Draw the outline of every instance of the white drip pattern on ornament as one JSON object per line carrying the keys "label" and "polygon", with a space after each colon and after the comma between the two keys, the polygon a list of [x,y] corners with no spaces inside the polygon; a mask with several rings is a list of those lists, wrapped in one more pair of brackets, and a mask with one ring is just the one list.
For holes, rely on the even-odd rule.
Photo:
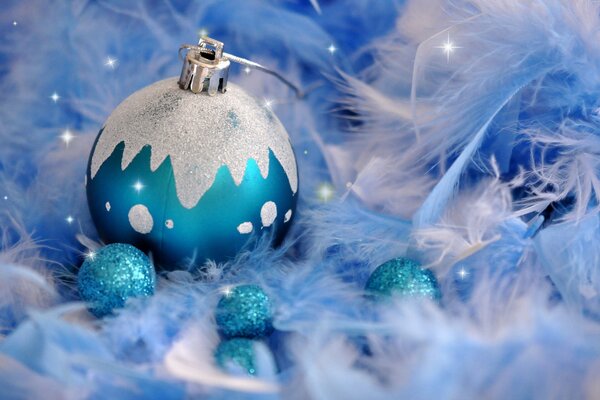
{"label": "white drip pattern on ornament", "polygon": [[95,147],[91,162],[91,175],[92,179],[121,142],[125,144],[120,167],[125,170],[146,145],[151,147],[151,170],[155,171],[169,156],[172,165],[178,199],[185,208],[193,208],[212,185],[221,166],[227,166],[236,185],[241,185],[249,159],[255,160],[262,176],[266,179],[269,171],[269,149],[281,165],[289,181],[291,190],[295,194],[298,188],[297,168],[293,151],[284,127],[270,109],[260,104],[236,85],[229,83],[227,92],[218,96],[198,95],[179,88],[175,77],[155,83],[135,93],[125,100],[109,117]]}

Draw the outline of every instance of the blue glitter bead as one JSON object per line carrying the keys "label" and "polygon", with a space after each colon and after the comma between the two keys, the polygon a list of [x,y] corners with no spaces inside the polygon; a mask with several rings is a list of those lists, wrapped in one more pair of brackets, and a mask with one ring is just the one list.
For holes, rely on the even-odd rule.
{"label": "blue glitter bead", "polygon": [[270,299],[267,295],[259,286],[253,285],[242,285],[229,290],[218,303],[216,311],[216,321],[220,331],[223,336],[228,338],[241,337],[253,338],[265,336],[272,332],[272,308]]}
{"label": "blue glitter bead", "polygon": [[424,269],[415,261],[405,258],[397,258],[388,261],[375,269],[367,281],[365,289],[371,294],[381,297],[390,296],[394,294],[409,297],[425,297],[437,300],[441,299],[441,294],[437,280],[434,275],[430,270]]}
{"label": "blue glitter bead", "polygon": [[155,286],[155,271],[148,257],[134,246],[118,243],[105,246],[86,259],[79,270],[77,284],[80,295],[83,300],[90,303],[90,311],[99,318],[111,313],[116,308],[123,307],[128,298],[133,297],[150,296],[154,294]]}
{"label": "blue glitter bead", "polygon": [[233,338],[233,339],[221,341],[214,354],[217,364],[224,369],[231,363],[235,364],[247,371],[248,374],[253,375],[257,374],[254,361],[255,357],[254,346],[255,341],[243,338]]}

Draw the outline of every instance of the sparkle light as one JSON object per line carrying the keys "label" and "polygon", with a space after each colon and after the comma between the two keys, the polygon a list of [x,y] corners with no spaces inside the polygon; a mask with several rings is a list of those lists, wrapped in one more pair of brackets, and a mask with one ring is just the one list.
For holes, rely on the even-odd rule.
{"label": "sparkle light", "polygon": [[108,56],[104,65],[114,70],[116,68],[118,61],[118,60]]}
{"label": "sparkle light", "polygon": [[221,288],[220,292],[224,295],[222,296],[228,297],[231,295],[233,288],[233,286],[229,285],[227,285],[222,288]]}
{"label": "sparkle light", "polygon": [[68,148],[70,142],[73,140],[74,136],[70,131],[69,129],[65,129],[61,135],[59,136]]}
{"label": "sparkle light", "polygon": [[4,200],[8,200],[8,196],[5,195],[3,198]]}
{"label": "sparkle light", "polygon": [[85,254],[86,259],[91,260],[89,261],[94,261],[95,257],[96,257],[96,253],[92,250],[88,250]]}
{"label": "sparkle light", "polygon": [[264,105],[265,107],[270,109],[272,107],[273,101],[268,99],[265,99],[264,101]]}
{"label": "sparkle light", "polygon": [[13,27],[14,26],[17,26],[18,24],[18,23],[16,20],[12,22]]}
{"label": "sparkle light", "polygon": [[335,193],[335,188],[329,183],[323,183],[318,186],[317,191],[317,196],[319,200],[323,202],[327,202],[331,200],[333,197]]}
{"label": "sparkle light", "polygon": [[246,74],[250,74],[251,70],[252,69],[248,66],[247,65],[244,69],[244,71]]}
{"label": "sparkle light", "polygon": [[50,97],[51,100],[55,103],[61,98],[58,94],[57,92],[54,92]]}
{"label": "sparkle light", "polygon": [[441,49],[446,53],[447,58],[447,62],[449,62],[450,58],[450,54],[456,50],[462,48],[458,46],[455,46],[453,42],[451,42],[449,33],[448,32],[447,41],[440,46],[436,46],[436,48]]}
{"label": "sparkle light", "polygon": [[464,280],[466,276],[470,275],[469,274],[468,271],[465,270],[463,266],[458,272],[458,274],[460,277],[460,278]]}
{"label": "sparkle light", "polygon": [[337,50],[337,49],[333,43],[327,48],[328,52],[333,55]]}
{"label": "sparkle light", "polygon": [[201,28],[198,32],[199,37],[203,38],[208,36],[208,32],[207,29],[203,28]]}
{"label": "sparkle light", "polygon": [[137,180],[133,186],[133,188],[139,193],[144,187],[144,186],[141,181]]}
{"label": "sparkle light", "polygon": [[66,217],[65,220],[68,224],[72,224],[74,222],[74,218],[70,215]]}

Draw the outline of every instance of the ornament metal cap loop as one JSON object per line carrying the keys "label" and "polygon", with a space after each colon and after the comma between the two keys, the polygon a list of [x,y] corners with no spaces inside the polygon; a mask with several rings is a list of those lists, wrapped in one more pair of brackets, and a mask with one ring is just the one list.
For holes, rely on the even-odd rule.
{"label": "ornament metal cap loop", "polygon": [[189,45],[182,45],[179,50],[180,54],[182,50],[187,49],[187,54],[183,60],[184,62],[178,83],[181,89],[190,90],[194,93],[199,93],[205,90],[210,96],[214,96],[218,91],[225,93],[227,84],[230,61],[223,57],[223,43],[207,37],[202,37],[197,46]]}
{"label": "ornament metal cap loop", "polygon": [[[275,71],[255,62],[227,53],[223,51],[224,43],[208,37],[202,37],[197,45],[182,44],[178,52],[183,61],[183,65],[180,77],[178,83],[180,88],[186,90],[190,90],[194,93],[199,93],[205,91],[212,97],[219,91],[222,93],[226,93],[230,61],[244,65],[249,68],[257,69],[274,76],[292,89],[298,98],[302,98],[304,94],[297,86]],[[182,50],[187,50],[185,57],[181,56]]]}

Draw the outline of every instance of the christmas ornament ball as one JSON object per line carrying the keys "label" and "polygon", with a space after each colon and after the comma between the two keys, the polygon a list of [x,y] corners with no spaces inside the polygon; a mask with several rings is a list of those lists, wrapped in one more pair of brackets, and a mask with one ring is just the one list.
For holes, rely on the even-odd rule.
{"label": "christmas ornament ball", "polygon": [[232,363],[244,369],[248,374],[252,375],[256,374],[254,345],[255,341],[244,338],[232,338],[234,339],[225,340],[220,343],[215,351],[214,355],[217,365],[224,369],[230,364]]}
{"label": "christmas ornament ball", "polygon": [[298,188],[296,159],[285,129],[269,107],[256,100],[234,84],[228,83],[227,91],[213,96],[181,89],[176,78],[161,81],[139,90],[121,103],[109,117],[99,133],[90,156],[86,179],[87,198],[93,220],[102,239],[108,243],[120,242],[131,244],[145,251],[150,251],[158,262],[167,269],[186,269],[203,264],[208,259],[223,261],[236,255],[253,235],[269,231],[276,243],[282,240],[294,217]]}
{"label": "christmas ornament ball", "polygon": [[219,302],[216,309],[216,323],[222,335],[227,338],[241,337],[252,338],[263,337],[268,335],[273,331],[272,322],[272,305],[270,299],[263,289],[256,285],[241,285],[230,289],[228,288]]}
{"label": "christmas ornament ball", "polygon": [[399,257],[388,261],[376,268],[370,276],[366,284],[365,290],[376,297],[380,298],[395,295],[416,298],[429,298],[434,300],[438,300],[442,297],[436,277],[430,270],[422,268],[420,264],[413,260],[407,258]]}
{"label": "christmas ornament ball", "polygon": [[111,313],[114,309],[123,307],[128,298],[150,296],[154,294],[155,286],[155,272],[151,262],[145,254],[133,246],[127,244],[115,243],[106,246],[88,255],[80,268],[77,278],[77,286],[82,299],[90,304],[90,311],[99,318]]}

